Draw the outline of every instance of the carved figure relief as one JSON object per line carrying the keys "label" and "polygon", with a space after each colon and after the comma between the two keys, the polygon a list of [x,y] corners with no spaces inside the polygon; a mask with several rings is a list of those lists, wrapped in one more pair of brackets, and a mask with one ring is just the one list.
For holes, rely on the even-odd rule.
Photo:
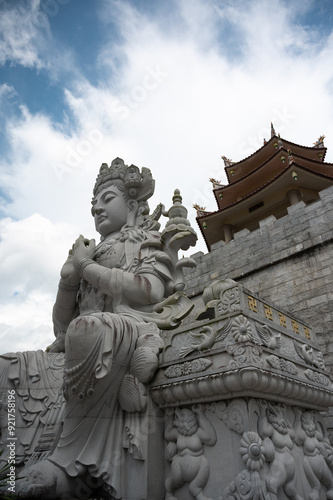
{"label": "carved figure relief", "polygon": [[280,406],[263,402],[263,412],[258,423],[259,434],[263,441],[264,453],[265,459],[269,466],[269,470],[266,479],[266,486],[272,500],[278,500],[278,493],[281,487],[290,500],[304,500],[297,492],[295,485],[295,464],[292,452],[294,445],[294,431],[288,423],[283,410]]}
{"label": "carved figure relief", "polygon": [[281,343],[281,336],[280,332],[274,331],[266,325],[265,324],[261,324],[256,322],[255,324],[256,330],[263,344],[267,347],[273,350],[278,349],[276,350],[280,349]]}
{"label": "carved figure relief", "polygon": [[302,411],[299,407],[296,411],[295,436],[295,443],[303,447],[304,457],[304,471],[311,487],[311,492],[309,496],[309,500],[319,500],[322,485],[327,489],[326,494],[327,500],[333,500],[332,448],[328,440],[324,440],[324,436],[323,431],[316,420],[313,412],[309,411]]}
{"label": "carved figure relief", "polygon": [[212,424],[205,414],[204,405],[194,405],[190,408],[178,408],[174,410],[170,409],[166,411],[169,419],[165,431],[165,438],[168,443],[166,449],[166,459],[171,462],[170,472],[165,484],[166,492],[166,500],[177,500],[176,491],[185,484],[188,484],[188,489],[193,498],[200,500],[208,500],[203,491],[209,477],[210,467],[207,459],[204,454],[204,445],[211,446],[215,444],[217,439],[215,430]]}
{"label": "carved figure relief", "polygon": [[179,357],[184,357],[194,351],[200,351],[207,350],[213,347],[216,342],[220,340],[224,340],[228,334],[230,330],[230,320],[228,320],[222,327],[216,330],[209,326],[205,326],[201,328],[198,332],[190,332],[189,339],[189,345],[184,346],[180,348],[179,353]]}
{"label": "carved figure relief", "polygon": [[294,341],[294,346],[296,351],[298,355],[306,364],[311,365],[323,370],[325,367],[322,353],[319,351],[316,355],[312,347],[307,344],[299,344],[298,342]]}

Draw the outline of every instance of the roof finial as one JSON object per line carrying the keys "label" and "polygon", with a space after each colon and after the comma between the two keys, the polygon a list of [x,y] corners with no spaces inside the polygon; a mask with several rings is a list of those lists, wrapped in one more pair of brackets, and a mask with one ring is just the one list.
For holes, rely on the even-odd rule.
{"label": "roof finial", "polygon": [[324,146],[324,141],[325,135],[321,135],[314,144],[314,147],[319,148],[325,147]]}
{"label": "roof finial", "polygon": [[271,124],[271,138],[276,135],[274,127],[272,121]]}
{"label": "roof finial", "polygon": [[200,217],[211,214],[213,212],[210,212],[206,211],[206,207],[201,206],[198,204],[193,204],[193,208],[197,211],[197,217]]}
{"label": "roof finial", "polygon": [[214,178],[209,178],[210,181],[213,185],[213,189],[216,189],[220,187],[224,187],[224,185],[220,182],[222,181],[217,180]]}
{"label": "roof finial", "polygon": [[223,159],[225,167],[231,166],[232,165],[236,163],[234,162],[233,161],[229,159],[225,156],[222,155],[221,158]]}

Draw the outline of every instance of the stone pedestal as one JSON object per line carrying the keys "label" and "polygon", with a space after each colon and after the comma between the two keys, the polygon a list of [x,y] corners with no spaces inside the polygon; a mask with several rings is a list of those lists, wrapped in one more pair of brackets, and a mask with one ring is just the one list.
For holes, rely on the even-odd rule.
{"label": "stone pedestal", "polygon": [[326,435],[325,426],[320,412],[333,404],[332,382],[325,370],[322,354],[314,342],[312,330],[309,326],[269,304],[263,302],[241,286],[230,280],[213,283],[203,294],[205,308],[192,323],[171,333],[164,333],[165,347],[162,354],[160,367],[150,388],[151,397],[166,413],[165,441],[166,461],[166,498],[184,500],[195,498],[221,500],[328,499],[333,498],[332,447]]}

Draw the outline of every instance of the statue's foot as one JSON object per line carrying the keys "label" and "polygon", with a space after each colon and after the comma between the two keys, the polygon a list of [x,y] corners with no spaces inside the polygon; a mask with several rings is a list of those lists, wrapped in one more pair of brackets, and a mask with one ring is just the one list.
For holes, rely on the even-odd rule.
{"label": "statue's foot", "polygon": [[16,493],[19,498],[39,499],[43,499],[68,498],[72,497],[75,490],[72,483],[73,479],[68,476],[65,472],[55,465],[47,460],[45,460],[23,470],[21,474],[23,478],[16,480]]}

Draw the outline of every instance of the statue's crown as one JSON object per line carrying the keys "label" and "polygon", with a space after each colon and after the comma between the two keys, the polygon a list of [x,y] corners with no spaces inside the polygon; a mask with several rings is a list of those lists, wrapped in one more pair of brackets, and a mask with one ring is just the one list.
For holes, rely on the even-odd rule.
{"label": "statue's crown", "polygon": [[109,167],[105,162],[101,166],[98,174],[93,192],[94,196],[96,195],[101,185],[105,184],[105,183],[119,180],[124,184],[126,192],[128,193],[129,198],[132,198],[138,201],[145,201],[152,196],[154,192],[155,182],[149,169],[144,167],[140,170],[137,166],[133,165],[127,166],[122,159],[117,157],[112,161]]}

